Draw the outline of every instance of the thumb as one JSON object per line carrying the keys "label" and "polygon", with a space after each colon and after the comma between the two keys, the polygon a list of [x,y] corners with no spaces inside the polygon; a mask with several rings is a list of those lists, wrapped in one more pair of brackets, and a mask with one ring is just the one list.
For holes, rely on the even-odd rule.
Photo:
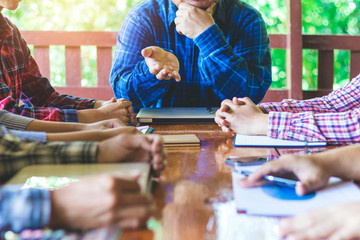
{"label": "thumb", "polygon": [[110,100],[111,103],[113,103],[117,102],[117,99],[114,97],[113,96]]}
{"label": "thumb", "polygon": [[154,51],[153,47],[149,47],[142,49],[141,53],[144,58],[149,58],[153,55]]}

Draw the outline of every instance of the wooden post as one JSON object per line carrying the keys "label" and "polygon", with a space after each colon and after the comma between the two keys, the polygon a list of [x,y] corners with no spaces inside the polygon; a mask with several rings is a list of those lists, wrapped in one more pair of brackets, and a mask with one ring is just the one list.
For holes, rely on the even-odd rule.
{"label": "wooden post", "polygon": [[360,71],[360,51],[351,51],[350,56],[350,80],[358,75],[359,75]]}
{"label": "wooden post", "polygon": [[287,35],[287,51],[286,63],[287,81],[287,85],[289,89],[289,98],[298,99],[303,99],[302,88],[302,68],[303,64],[302,49],[302,11],[301,0],[287,0],[288,14],[288,19],[287,26],[288,30]]}
{"label": "wooden post", "polygon": [[42,75],[50,80],[50,65],[49,50],[49,46],[38,46],[34,45],[34,58],[38,65]]}
{"label": "wooden post", "polygon": [[334,51],[332,50],[319,50],[318,55],[318,89],[321,90],[327,90],[331,91],[333,89],[334,71]]}

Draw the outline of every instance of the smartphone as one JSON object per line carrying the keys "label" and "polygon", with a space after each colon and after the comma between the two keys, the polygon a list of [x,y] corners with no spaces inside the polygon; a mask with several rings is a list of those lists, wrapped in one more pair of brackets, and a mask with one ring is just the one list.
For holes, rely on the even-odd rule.
{"label": "smartphone", "polygon": [[238,166],[248,166],[261,165],[268,161],[268,160],[269,159],[255,156],[253,157],[230,157],[225,159],[225,163],[231,165],[235,167]]}
{"label": "smartphone", "polygon": [[[265,174],[264,179],[268,181],[276,184],[282,186],[294,187],[301,182],[298,181],[298,180],[286,178],[270,175],[266,175]],[[251,174],[253,172],[249,171],[245,171],[241,170],[239,173],[247,176]]]}

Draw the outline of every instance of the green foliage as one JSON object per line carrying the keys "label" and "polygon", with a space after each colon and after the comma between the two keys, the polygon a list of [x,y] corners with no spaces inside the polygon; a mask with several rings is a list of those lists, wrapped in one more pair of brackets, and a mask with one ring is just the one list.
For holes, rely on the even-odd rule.
{"label": "green foliage", "polygon": [[[128,11],[143,0],[76,0],[23,0],[18,10],[14,11],[3,10],[3,14],[7,16],[22,30],[55,30],[78,31],[118,31]],[[303,34],[360,34],[360,0],[302,0]],[[243,0],[262,12],[269,34],[280,33],[286,33],[286,21],[287,15],[286,0]],[[96,86],[96,50],[92,47],[83,47],[82,52],[82,86]],[[304,50],[303,77],[303,89],[309,89],[316,88],[317,70],[317,51],[311,50]],[[50,48],[51,70],[51,81],[56,85],[64,85],[65,74],[64,59],[64,47],[55,47]],[[282,88],[286,86],[285,80],[286,76],[285,69],[285,50],[272,49],[273,81],[272,88]],[[335,87],[341,86],[349,80],[349,51],[335,51]]]}

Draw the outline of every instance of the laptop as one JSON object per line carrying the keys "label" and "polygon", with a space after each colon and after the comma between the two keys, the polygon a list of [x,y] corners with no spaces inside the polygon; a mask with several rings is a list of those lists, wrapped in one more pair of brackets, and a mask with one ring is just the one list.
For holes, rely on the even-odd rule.
{"label": "laptop", "polygon": [[137,115],[137,120],[139,123],[150,124],[181,124],[192,123],[190,124],[199,123],[214,123],[215,113],[219,108],[205,107],[173,107],[171,108],[142,108]]}

